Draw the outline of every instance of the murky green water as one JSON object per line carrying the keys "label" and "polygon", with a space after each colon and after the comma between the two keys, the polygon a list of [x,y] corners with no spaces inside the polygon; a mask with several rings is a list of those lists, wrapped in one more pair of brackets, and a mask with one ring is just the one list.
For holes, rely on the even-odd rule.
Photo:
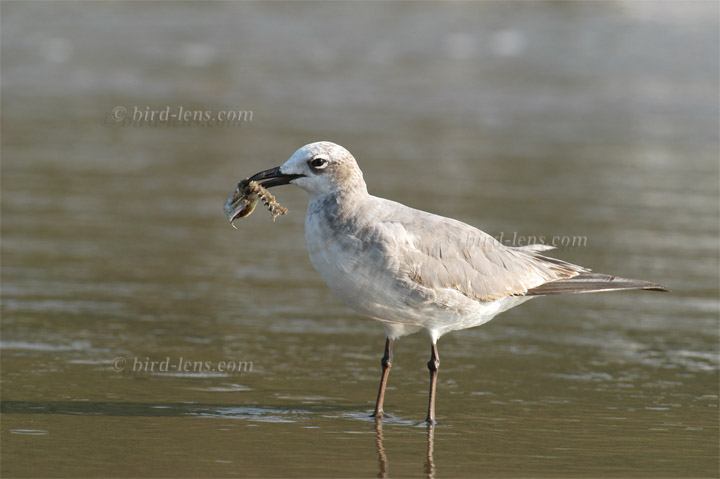
{"label": "murky green water", "polygon": [[[718,477],[718,8],[715,3],[594,2],[441,4],[77,3],[2,3],[2,397],[0,471],[4,477],[553,477]],[[241,177],[282,163],[298,146],[323,138],[342,144],[356,154],[372,193],[468,222],[498,236],[584,236],[586,246],[559,248],[555,255],[603,272],[664,282],[673,294],[628,293],[535,299],[479,328],[442,337],[437,426],[431,434],[420,422],[425,416],[429,341],[422,333],[397,342],[385,409],[393,415],[379,430],[371,419],[385,330],[344,307],[321,282],[306,257],[303,229],[306,196],[290,187],[274,191],[291,213],[275,222],[261,209],[233,230],[222,215],[222,202]],[[233,127],[101,124],[115,107],[253,111],[252,120]]]}

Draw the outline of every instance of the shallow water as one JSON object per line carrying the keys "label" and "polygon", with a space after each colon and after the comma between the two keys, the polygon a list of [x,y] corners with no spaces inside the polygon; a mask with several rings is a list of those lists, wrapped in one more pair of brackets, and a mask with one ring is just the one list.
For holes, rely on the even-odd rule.
{"label": "shallow water", "polygon": [[[2,406],[0,468],[3,477],[408,477],[716,477],[718,473],[718,6],[713,3],[661,3],[395,4],[177,3],[4,3],[2,14]],[[421,423],[426,411],[428,338],[420,333],[397,342],[385,408],[393,416],[378,427],[368,416],[374,404],[384,338],[383,327],[350,311],[324,286],[307,259],[303,233],[305,194],[289,187],[273,191],[290,213],[274,222],[261,208],[232,230],[222,214],[222,203],[240,178],[282,163],[298,146],[324,138],[345,145],[356,155],[372,193],[468,222],[507,241],[534,237],[585,237],[585,245],[559,248],[554,255],[600,271],[666,283],[673,293],[625,293],[537,299],[506,313],[484,326],[442,337],[437,426],[431,432]],[[128,109],[252,110],[252,120],[230,127],[102,124],[117,105]]]}

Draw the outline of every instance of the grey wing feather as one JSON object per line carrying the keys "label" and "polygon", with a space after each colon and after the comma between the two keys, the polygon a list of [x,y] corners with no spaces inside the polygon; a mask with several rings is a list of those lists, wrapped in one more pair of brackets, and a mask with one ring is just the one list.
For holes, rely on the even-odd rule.
{"label": "grey wing feather", "polygon": [[405,234],[406,245],[394,248],[403,272],[417,285],[436,290],[447,288],[455,290],[472,299],[480,301],[493,301],[509,296],[525,295],[529,290],[550,281],[570,278],[590,270],[573,264],[540,255],[536,252],[550,248],[539,246],[516,248],[505,246],[486,233],[458,221],[425,213],[411,221],[381,223],[384,227],[392,230],[395,240],[404,236],[397,233],[400,228]]}

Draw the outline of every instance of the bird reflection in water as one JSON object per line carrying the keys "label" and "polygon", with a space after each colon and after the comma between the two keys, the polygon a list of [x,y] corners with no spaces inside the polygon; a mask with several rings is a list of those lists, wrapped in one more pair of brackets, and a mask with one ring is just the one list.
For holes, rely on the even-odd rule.
{"label": "bird reflection in water", "polygon": [[[388,478],[388,469],[389,463],[383,442],[384,440],[382,421],[382,417],[376,417],[375,423],[376,439],[376,443],[378,455],[378,478]],[[427,424],[427,450],[426,461],[424,465],[425,476],[429,479],[435,479],[436,469],[434,458],[434,424]]]}

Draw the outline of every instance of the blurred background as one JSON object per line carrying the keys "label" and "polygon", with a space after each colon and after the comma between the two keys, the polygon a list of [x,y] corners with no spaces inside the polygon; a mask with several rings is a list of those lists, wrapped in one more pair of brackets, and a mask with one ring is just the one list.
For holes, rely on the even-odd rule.
{"label": "blurred background", "polygon": [[[348,477],[437,475],[448,477],[717,477],[718,461],[719,15],[717,1],[396,3],[352,2],[5,2],[1,6],[2,196],[2,404],[0,473],[5,477]],[[320,139],[339,143],[355,154],[372,194],[467,222],[495,236],[582,236],[585,244],[558,248],[553,255],[603,272],[665,283],[672,294],[641,292],[538,299],[506,313],[481,328],[449,334],[440,340],[438,423],[432,443],[420,423],[426,410],[428,339],[424,332],[398,341],[385,405],[392,417],[379,432],[371,420],[384,339],[383,327],[348,310],[324,285],[308,261],[304,240],[305,193],[290,186],[273,191],[290,212],[273,223],[264,208],[230,228],[221,206],[241,178],[282,163],[300,146]],[[177,112],[242,112],[243,122],[129,122],[135,111]],[[252,363],[242,372],[132,369],[145,360]]]}

